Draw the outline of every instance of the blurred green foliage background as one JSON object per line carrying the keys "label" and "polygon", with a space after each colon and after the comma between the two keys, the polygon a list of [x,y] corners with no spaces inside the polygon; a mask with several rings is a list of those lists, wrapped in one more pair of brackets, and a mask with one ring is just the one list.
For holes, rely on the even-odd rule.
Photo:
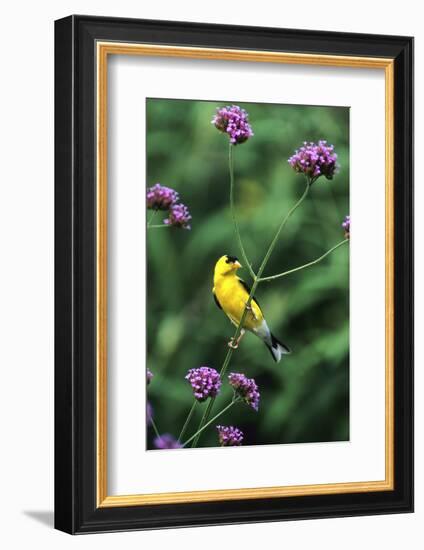
{"label": "blurred green foliage background", "polygon": [[[240,255],[235,238],[229,207],[228,138],[210,123],[217,107],[228,104],[200,101],[149,99],[147,103],[147,186],[158,182],[177,190],[192,214],[191,231],[174,228],[148,230],[148,304],[147,308],[148,366],[155,376],[147,392],[159,431],[177,436],[193,402],[191,387],[184,378],[188,369],[204,365],[220,369],[235,329],[214,302],[211,291],[214,264],[222,254]],[[228,372],[242,372],[256,380],[261,393],[259,413],[239,403],[219,419],[220,424],[237,426],[245,432],[244,445],[348,440],[349,435],[349,250],[345,245],[316,265],[273,282],[261,284],[256,294],[273,333],[294,351],[275,364],[263,343],[249,332],[234,355]],[[331,182],[322,177],[314,184],[308,198],[289,221],[263,275],[278,273],[314,259],[343,239],[342,220],[349,211],[349,109],[340,107],[304,106],[239,103],[248,113],[255,136],[234,149],[237,216],[248,257],[257,269],[282,218],[304,191],[304,178],[291,169],[287,160],[303,142],[324,139],[334,144],[341,169]],[[226,380],[213,409],[215,414],[228,403],[232,392]],[[212,426],[203,433],[199,446],[218,445],[216,431]],[[186,436],[195,432],[206,403],[198,405]],[[244,269],[238,273],[250,284],[249,273]],[[153,431],[149,430],[148,447],[152,449]],[[157,224],[164,213],[160,212],[154,220]]]}

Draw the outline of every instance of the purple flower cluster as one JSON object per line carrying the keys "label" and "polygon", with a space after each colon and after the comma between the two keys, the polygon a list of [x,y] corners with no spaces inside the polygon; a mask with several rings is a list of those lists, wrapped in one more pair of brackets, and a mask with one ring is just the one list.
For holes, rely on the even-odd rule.
{"label": "purple flower cluster", "polygon": [[295,154],[288,159],[289,163],[296,172],[305,174],[308,178],[311,184],[323,174],[328,179],[332,179],[338,167],[337,162],[337,155],[334,151],[334,145],[328,145],[325,140],[320,140],[317,144],[313,142],[304,142],[302,147],[295,151]]}
{"label": "purple flower cluster", "polygon": [[151,382],[154,376],[152,372],[147,367],[146,374],[146,378],[147,384],[148,386]]}
{"label": "purple flower cluster", "polygon": [[164,224],[182,228],[190,230],[191,228],[189,222],[192,218],[187,207],[181,203],[179,204],[173,204],[170,209],[168,214],[168,218],[164,220]]}
{"label": "purple flower cluster", "polygon": [[155,438],[153,443],[156,449],[174,449],[181,448],[182,446],[179,441],[175,439],[175,437],[170,434],[163,434],[160,436]]}
{"label": "purple flower cluster", "polygon": [[171,188],[164,186],[157,182],[155,185],[147,189],[147,208],[155,210],[162,210],[167,211],[174,204],[178,201],[179,197],[178,193]]}
{"label": "purple flower cluster", "polygon": [[343,230],[344,228],[345,236],[346,238],[350,238],[350,215],[347,215],[344,220],[342,224],[341,223]]}
{"label": "purple flower cluster", "polygon": [[147,201],[147,209],[168,211],[168,217],[162,222],[166,225],[188,229],[190,229],[190,225],[187,224],[191,220],[191,216],[186,206],[182,203],[178,203],[179,199],[179,194],[171,188],[164,186],[157,182],[155,185],[147,189],[146,201]]}
{"label": "purple flower cluster", "polygon": [[230,384],[233,388],[236,394],[240,396],[244,401],[244,402],[250,406],[256,411],[258,411],[259,405],[260,395],[257,384],[256,384],[254,379],[247,378],[244,374],[238,373],[231,373],[228,378]]}
{"label": "purple flower cluster", "polygon": [[235,145],[243,143],[254,135],[251,127],[248,121],[248,113],[243,109],[235,105],[223,107],[219,108],[218,109],[211,122],[219,131],[228,134],[231,144]]}
{"label": "purple flower cluster", "polygon": [[240,446],[242,443],[244,437],[243,432],[239,429],[235,427],[231,426],[223,426],[219,425],[217,426],[219,442],[221,446]]}
{"label": "purple flower cluster", "polygon": [[189,382],[193,390],[194,396],[199,402],[203,402],[209,397],[213,398],[217,396],[221,387],[221,381],[219,373],[214,368],[203,366],[199,368],[190,369],[185,377]]}

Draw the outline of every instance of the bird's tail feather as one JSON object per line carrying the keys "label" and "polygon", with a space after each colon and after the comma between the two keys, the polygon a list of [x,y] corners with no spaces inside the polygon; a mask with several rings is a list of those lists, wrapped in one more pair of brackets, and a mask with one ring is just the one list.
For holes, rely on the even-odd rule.
{"label": "bird's tail feather", "polygon": [[289,354],[291,353],[291,350],[284,344],[278,340],[275,336],[271,334],[271,345],[267,343],[266,344],[275,362],[280,362],[282,355]]}

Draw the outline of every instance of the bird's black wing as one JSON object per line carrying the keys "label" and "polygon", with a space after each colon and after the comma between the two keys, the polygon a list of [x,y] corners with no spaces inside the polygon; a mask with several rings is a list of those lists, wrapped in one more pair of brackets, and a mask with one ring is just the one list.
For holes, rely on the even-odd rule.
{"label": "bird's black wing", "polygon": [[220,308],[222,311],[222,307],[218,300],[214,291],[213,290],[213,295],[215,302],[219,309]]}
{"label": "bird's black wing", "polygon": [[[251,289],[249,285],[243,280],[240,278],[238,278],[239,281],[241,285],[242,285],[249,295],[250,295]],[[256,303],[259,307],[260,309],[261,307],[258,301],[254,295],[252,299],[256,302]]]}

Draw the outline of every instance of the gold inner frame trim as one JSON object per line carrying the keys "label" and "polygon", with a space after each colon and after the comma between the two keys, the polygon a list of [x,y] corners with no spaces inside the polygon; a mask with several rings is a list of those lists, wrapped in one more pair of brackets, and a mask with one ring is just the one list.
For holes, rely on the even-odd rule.
{"label": "gold inner frame trim", "polygon": [[[187,47],[99,41],[96,45],[97,65],[97,256],[97,340],[96,344],[97,378],[97,507],[139,506],[153,504],[165,504],[298,496],[386,491],[394,489],[394,187],[394,60],[389,58],[358,57],[227,49]],[[385,230],[386,303],[385,324],[385,476],[385,480],[355,482],[197,491],[109,496],[107,492],[107,104],[107,64],[109,55],[128,55],[240,61],[359,68],[385,69],[385,128],[386,132],[385,183],[386,187],[385,200],[386,225]]]}

